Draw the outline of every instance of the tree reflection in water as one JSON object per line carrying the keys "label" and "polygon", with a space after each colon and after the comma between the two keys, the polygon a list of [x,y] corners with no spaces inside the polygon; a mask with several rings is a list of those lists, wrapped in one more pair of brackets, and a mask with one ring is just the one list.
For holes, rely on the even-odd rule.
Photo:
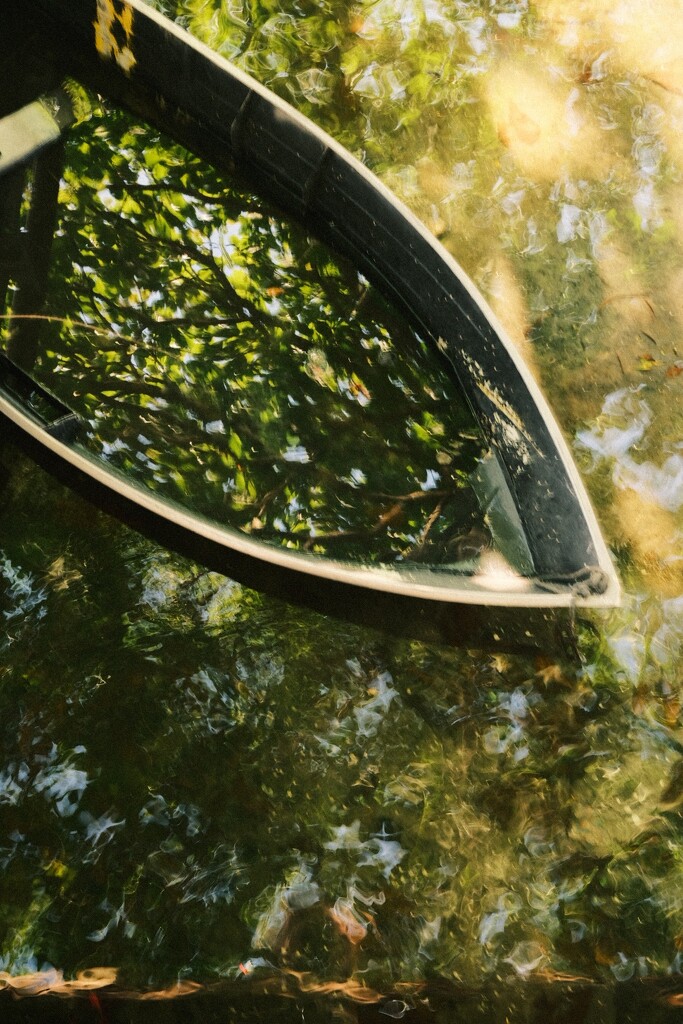
{"label": "tree reflection in water", "polygon": [[[37,371],[88,423],[88,446],[131,479],[212,519],[281,546],[363,562],[470,563],[489,538],[469,479],[484,451],[484,443],[456,384],[439,358],[351,265],[185,151],[96,102],[93,115],[68,142]],[[22,317],[13,319],[12,349],[21,352]]]}
{"label": "tree reflection in water", "polygon": [[[253,999],[243,1019],[385,1021],[407,1004],[406,1022],[672,1021],[681,1013],[682,769],[680,660],[683,641],[681,508],[673,486],[681,435],[681,133],[680,8],[673,0],[604,0],[512,2],[300,3],[158,1],[187,19],[195,31],[297,102],[370,163],[446,241],[526,344],[566,431],[580,434],[588,479],[630,595],[620,611],[578,621],[576,661],[549,650],[535,659],[429,648],[298,612],[154,548],[60,489],[4,444],[0,517],[0,726],[2,730],[0,918],[3,968],[19,976],[53,964],[69,978],[88,965],[118,967],[118,984],[145,991],[183,980],[238,986]],[[230,286],[250,323],[235,375],[212,365],[228,326],[184,325],[216,380],[244,378],[269,329],[280,330],[291,268],[231,276],[228,237],[208,246],[206,224],[196,223],[195,261],[183,261],[164,194],[190,195],[192,168],[154,166],[139,181],[123,163],[110,173],[131,183],[129,217],[141,239],[129,256],[146,299],[130,294],[136,279],[122,260],[105,268],[112,295],[80,294],[96,329],[127,320],[132,328],[101,357],[112,363],[113,395],[80,395],[85,410],[126,400],[140,417],[164,413],[157,352],[179,352],[174,325],[155,328],[155,320],[197,314],[185,295],[216,294],[209,316],[219,318]],[[324,343],[309,334],[290,375],[315,399],[305,410],[315,425],[318,406],[370,416],[379,396],[367,377],[381,345],[341,365]],[[172,386],[195,415],[175,422],[180,447],[188,429],[229,449],[228,434],[206,432],[217,391],[198,388],[192,362],[168,357]],[[313,322],[322,331],[327,303],[347,322],[360,296],[358,280],[340,266],[332,277],[303,263]],[[287,407],[267,427],[281,471],[306,474],[312,467],[283,458],[305,444]],[[157,295],[154,243],[168,224],[183,306]],[[423,391],[407,417],[425,430],[424,465],[441,473],[442,444],[416,410],[436,409]],[[322,998],[290,1011],[261,992],[286,978]],[[112,181],[110,233],[85,265],[110,264],[125,190]],[[243,235],[284,254],[281,229],[247,215]],[[81,328],[68,333],[73,373],[96,347]],[[87,251],[87,240],[60,239],[61,265],[73,276],[70,252]],[[274,409],[267,376],[248,398],[260,412]],[[367,296],[362,306],[394,336],[393,319]],[[244,196],[220,215],[229,224],[252,212]],[[370,487],[396,496],[420,488],[391,479]],[[373,399],[364,407],[351,392],[354,371]],[[423,384],[417,365],[401,374],[416,396]],[[111,155],[110,143],[84,130],[83,141]],[[53,282],[56,315],[74,314]],[[208,181],[203,202],[213,206],[220,189]],[[147,312],[151,325],[131,317],[130,302]],[[168,472],[149,443],[138,451]],[[178,1020],[200,1012],[179,1000]],[[380,992],[374,1007],[351,997]],[[100,178],[85,186],[99,205]],[[233,1005],[223,994],[216,1017]],[[245,525],[259,512],[244,505]],[[297,260],[308,242],[293,240]]]}

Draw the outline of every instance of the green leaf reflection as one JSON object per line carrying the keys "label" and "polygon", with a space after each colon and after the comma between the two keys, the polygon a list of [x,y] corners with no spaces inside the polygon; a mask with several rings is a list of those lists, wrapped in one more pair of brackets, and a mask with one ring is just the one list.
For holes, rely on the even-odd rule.
{"label": "green leaf reflection", "polygon": [[459,567],[472,563],[472,535],[487,543],[482,515],[468,480],[483,452],[483,443],[457,386],[438,357],[355,268],[239,186],[156,132],[94,102],[92,121],[76,129],[68,143],[38,372],[88,421],[87,446],[130,477],[205,516],[280,546],[359,561],[386,562],[422,561]]}

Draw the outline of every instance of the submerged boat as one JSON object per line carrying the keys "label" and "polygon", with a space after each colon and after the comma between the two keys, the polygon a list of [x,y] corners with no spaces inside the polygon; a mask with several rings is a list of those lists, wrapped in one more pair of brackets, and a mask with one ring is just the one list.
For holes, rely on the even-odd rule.
{"label": "submerged boat", "polygon": [[[205,563],[256,576],[305,582],[315,595],[334,589],[353,603],[355,588],[440,607],[456,604],[512,610],[612,606],[619,600],[619,583],[569,448],[530,372],[463,270],[417,219],[357,160],[303,115],[138,0],[13,0],[7,13],[0,122],[0,235],[4,249],[0,295],[7,293],[7,342],[0,358],[0,412],[46,461],[98,490],[102,504]],[[395,309],[411,324],[416,346],[430,347],[432,363],[451,382],[437,387],[442,434],[455,388],[465,411],[453,416],[458,439],[429,435],[426,444],[436,459],[408,489],[375,486],[372,498],[359,496],[370,472],[349,464],[333,497],[339,521],[314,519],[325,489],[320,479],[306,482],[309,509],[283,470],[316,462],[289,420],[272,486],[255,489],[245,476],[268,457],[253,443],[247,455],[243,438],[190,395],[188,418],[174,427],[179,451],[196,450],[196,463],[220,500],[187,499],[183,467],[171,466],[163,442],[146,436],[153,418],[169,407],[169,388],[153,376],[160,291],[138,288],[143,339],[127,338],[115,323],[103,331],[94,316],[107,292],[83,310],[51,313],[44,303],[54,251],[75,231],[86,239],[93,226],[68,227],[68,196],[62,222],[57,201],[66,145],[80,114],[76,82],[169,136],[218,172],[233,173],[357,269],[341,288],[354,306],[343,329],[358,331],[354,346],[386,355]],[[283,294],[295,287],[286,263],[297,243],[279,227],[251,239],[253,249],[266,244],[277,266],[276,282],[255,300],[255,270],[240,278],[225,252],[247,247],[249,229],[263,214],[244,210],[220,230],[201,226],[229,201],[203,186],[202,202],[173,228],[158,229],[178,251],[180,230],[192,233],[197,249],[178,263],[180,275],[191,260],[195,277],[212,273],[215,262],[241,310],[231,327],[233,340],[248,314],[292,350],[307,382],[338,403],[330,414],[342,437],[349,409],[362,410],[372,397],[359,362],[335,372],[335,340],[302,339],[304,318],[282,313]],[[96,437],[100,408],[85,412],[71,399],[58,349],[67,334],[87,335],[92,352],[107,348],[105,336],[127,346],[149,388],[124,443],[116,432]],[[141,193],[163,190],[170,157],[151,140],[123,198],[115,174],[91,186],[102,211],[115,209],[129,228],[139,232]],[[217,351],[211,374],[232,372],[227,340],[203,314],[189,328],[193,333],[182,366]],[[301,263],[306,289],[315,291],[315,309],[332,304],[330,281],[346,281],[345,273],[322,256],[316,270],[308,242]],[[464,450],[466,469],[448,479],[467,482],[466,516],[446,520],[444,509],[459,504],[441,484],[447,468]],[[46,327],[59,321],[59,336],[49,342],[55,387],[34,371]],[[392,308],[358,327],[358,312],[370,281]],[[412,366],[396,393],[414,408],[423,364]],[[316,401],[305,391],[288,397],[291,421],[298,421]],[[88,128],[78,137],[79,153],[89,152],[88,130],[94,140],[110,137],[111,128]],[[69,264],[87,281],[89,273],[86,242]],[[191,323],[186,310],[168,309],[164,324]],[[270,513],[277,489],[287,495],[287,515]],[[138,130],[126,124],[108,153],[116,164],[116,147]],[[176,194],[190,188],[178,157]],[[199,424],[201,444],[184,434],[189,420]],[[275,371],[272,366],[255,380],[265,388]],[[420,522],[408,513],[431,500]],[[377,428],[377,420],[358,428],[365,439]],[[375,516],[364,530],[353,517],[362,514]],[[429,425],[414,423],[414,436],[427,435]],[[87,388],[80,377],[72,391],[76,399]],[[193,391],[181,366],[182,392]],[[227,503],[242,516],[222,516]],[[130,394],[142,386],[126,377]]]}

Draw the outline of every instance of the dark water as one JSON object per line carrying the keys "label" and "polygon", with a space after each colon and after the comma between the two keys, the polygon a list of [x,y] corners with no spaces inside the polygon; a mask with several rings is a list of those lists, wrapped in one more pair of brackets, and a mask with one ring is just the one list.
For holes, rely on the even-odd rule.
{"label": "dark water", "polygon": [[19,976],[55,965],[69,977],[88,968],[117,968],[124,990],[158,989],[178,979],[225,986],[224,997],[243,998],[250,983],[255,991],[328,993],[308,1014],[366,999],[378,1004],[398,992],[406,1006],[495,1005],[504,995],[471,993],[496,981],[526,1013],[546,996],[515,995],[514,977],[535,979],[573,1007],[562,978],[569,976],[588,1002],[610,998],[611,978],[631,983],[659,978],[676,989],[677,952],[677,755],[666,721],[669,705],[663,693],[647,717],[634,714],[629,689],[599,636],[581,627],[582,666],[542,657],[526,660],[396,642],[267,600],[151,546],[62,490],[5,447],[3,517],[3,667],[2,886],[4,970]]}
{"label": "dark water", "polygon": [[[77,989],[113,978],[128,997],[115,1002],[106,986],[74,1002],[5,1001],[6,1019],[163,1020],[666,1021],[680,1013],[683,934],[682,805],[680,393],[676,283],[682,262],[677,206],[681,161],[669,127],[679,115],[674,67],[668,80],[630,6],[584,4],[571,15],[553,5],[378,4],[340,11],[329,3],[290,8],[186,3],[182,15],[192,28],[303,106],[370,162],[443,237],[519,333],[578,454],[626,585],[625,606],[611,615],[578,617],[574,651],[549,648],[529,657],[415,644],[278,603],[156,547],[64,490],[3,439],[0,516],[0,695],[3,733],[0,800],[0,945],[5,983],[53,990],[82,972]],[[379,345],[366,350],[351,314],[363,283],[340,266],[331,274],[309,271],[315,331],[343,310],[349,357],[343,368],[310,334],[300,349],[326,353],[288,370],[328,413],[369,416],[379,387],[390,389],[425,432],[401,441],[419,447],[424,467],[441,472],[442,436],[426,428],[443,416],[443,392],[425,393],[421,362],[403,362],[395,380],[380,374]],[[126,160],[115,173],[131,184],[107,199],[117,219],[97,218],[115,236],[60,240],[67,281],[83,252],[100,261],[113,291],[87,295],[92,275],[84,270],[80,301],[108,315],[114,305],[177,317],[153,291],[154,257],[107,264],[121,216],[133,184],[150,189]],[[98,401],[114,408],[132,382],[158,377],[159,343],[136,322],[109,354],[115,395],[81,397],[96,430]],[[290,268],[270,284],[266,260],[239,289],[253,316],[244,340],[245,392],[254,408],[254,321],[278,319]],[[207,362],[224,349],[220,331],[184,325],[182,343],[197,358],[173,363],[177,386],[204,404],[217,402]],[[267,219],[245,219],[243,194],[230,214],[238,243],[277,250],[308,244]],[[279,414],[264,436],[269,458],[302,444]],[[93,340],[77,329],[67,358],[85,377]],[[214,419],[184,412],[174,427],[203,434],[237,398],[229,395]],[[133,997],[178,983],[203,992],[146,1004]],[[372,334],[396,339],[390,311],[371,305]],[[201,263],[182,277],[184,297],[206,288]],[[282,459],[306,496],[308,464]],[[209,228],[197,222],[192,252],[208,252]],[[350,391],[354,373],[373,398],[366,406]],[[157,461],[152,436],[132,452]],[[140,398],[134,406],[150,431],[156,421]],[[102,182],[84,182],[94,211]],[[214,211],[216,182],[201,201]],[[100,134],[91,144],[108,148],[114,137]],[[674,10],[667,37],[681,28]]]}

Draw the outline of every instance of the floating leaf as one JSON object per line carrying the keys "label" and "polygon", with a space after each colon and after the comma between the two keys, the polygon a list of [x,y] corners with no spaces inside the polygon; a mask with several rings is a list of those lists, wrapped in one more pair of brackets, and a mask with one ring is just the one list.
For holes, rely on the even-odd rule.
{"label": "floating leaf", "polygon": [[638,361],[638,369],[642,372],[647,372],[651,370],[656,366],[659,365],[659,361],[655,357],[648,353],[639,354]]}
{"label": "floating leaf", "polygon": [[660,804],[667,808],[672,808],[680,805],[683,801],[683,759],[675,764],[670,773],[668,782],[660,798]]}

